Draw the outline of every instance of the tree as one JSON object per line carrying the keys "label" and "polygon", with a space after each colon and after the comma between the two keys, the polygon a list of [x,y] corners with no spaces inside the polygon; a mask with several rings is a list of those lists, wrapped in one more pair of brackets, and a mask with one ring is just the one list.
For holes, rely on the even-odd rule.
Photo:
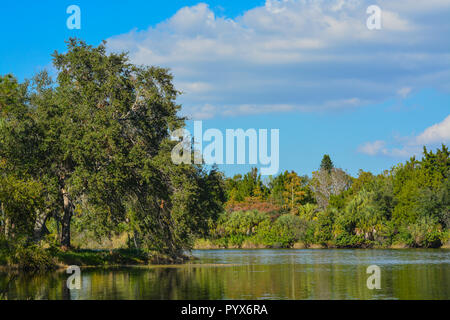
{"label": "tree", "polygon": [[386,219],[386,213],[380,210],[375,201],[375,193],[362,189],[353,197],[347,205],[343,214],[339,215],[336,222],[335,233],[346,232],[353,235],[360,235],[369,240],[374,240],[375,235],[380,232]]}
{"label": "tree", "polygon": [[319,170],[313,173],[313,177],[311,183],[311,187],[314,193],[315,199],[320,209],[324,210],[328,205],[331,195],[339,195],[350,188],[352,182],[352,178],[345,172],[341,169],[334,168],[334,166],[329,155],[325,154],[321,162]]}
{"label": "tree", "polygon": [[334,165],[329,155],[327,154],[325,154],[322,159],[320,167],[320,170],[326,170],[329,174],[334,167]]}
{"label": "tree", "polygon": [[347,173],[341,169],[334,168],[329,172],[325,169],[313,172],[313,177],[311,183],[311,187],[314,193],[315,198],[320,209],[324,210],[328,206],[329,200],[332,195],[338,195],[350,188],[352,181],[351,177]]}
{"label": "tree", "polygon": [[285,182],[286,178],[289,173],[290,172],[286,171],[285,172],[278,175],[274,177],[272,176],[269,177],[269,184],[268,182],[270,193],[270,199],[277,204],[284,207],[285,206],[283,193],[285,192]]}
{"label": "tree", "polygon": [[301,200],[305,197],[306,193],[304,189],[307,180],[303,177],[299,176],[293,171],[285,175],[284,184],[284,189],[283,194],[284,202],[291,211],[294,211],[301,204]]}
{"label": "tree", "polygon": [[22,237],[26,242],[30,242],[33,238],[37,209],[42,209],[43,205],[43,199],[42,194],[43,187],[38,181],[30,180],[23,180],[11,175],[0,176],[0,201],[2,214],[0,217],[0,229],[5,239],[17,241]]}
{"label": "tree", "polygon": [[420,161],[413,157],[404,164],[399,164],[392,170],[393,182],[393,189],[396,205],[393,211],[393,218],[396,224],[400,225],[408,223],[414,223],[421,217],[425,215],[435,215],[430,218],[436,218],[442,222],[444,221],[441,212],[445,212],[445,200],[440,195],[445,194],[445,182],[449,175],[450,171],[450,154],[446,146],[442,145],[441,151],[439,148],[435,153],[424,148],[423,157]]}
{"label": "tree", "polygon": [[228,199],[232,202],[240,202],[244,201],[248,198],[257,198],[260,200],[265,200],[267,197],[267,193],[268,191],[263,182],[257,168],[252,168],[250,172],[246,173],[243,177],[239,174],[234,176],[232,179],[230,177],[226,182]]}
{"label": "tree", "polygon": [[33,179],[33,169],[39,162],[35,155],[38,142],[38,131],[30,114],[29,110],[28,83],[19,84],[17,80],[10,74],[0,78],[0,206],[3,232],[6,238],[11,238],[23,236],[28,240],[32,237],[35,224],[39,219],[40,213],[44,212],[44,201],[41,193],[43,186],[37,179]]}
{"label": "tree", "polygon": [[27,174],[45,184],[47,210],[42,210],[44,218],[52,217],[61,223],[61,246],[70,247],[71,223],[74,214],[91,215],[89,221],[114,225],[126,221],[127,213],[134,212],[137,219],[136,227],[147,248],[154,248],[174,256],[189,246],[189,237],[205,229],[205,221],[217,215],[223,202],[222,187],[216,169],[207,174],[200,166],[186,165],[174,166],[169,155],[176,142],[170,141],[170,132],[184,126],[184,119],[176,115],[180,107],[175,101],[178,94],[172,83],[172,77],[167,70],[157,67],[140,67],[130,64],[126,54],[107,54],[105,44],[93,47],[78,39],[69,39],[67,53],[54,53],[53,62],[58,74],[55,82],[44,72],[38,74],[31,83],[19,84],[12,78],[3,78],[0,84],[0,92],[5,92],[0,101],[0,160],[6,163],[3,173],[14,172],[18,177]]}

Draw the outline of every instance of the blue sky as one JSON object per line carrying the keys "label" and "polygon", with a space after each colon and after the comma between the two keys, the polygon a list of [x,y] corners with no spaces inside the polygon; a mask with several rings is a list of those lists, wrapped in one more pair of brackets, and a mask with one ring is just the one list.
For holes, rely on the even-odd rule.
{"label": "blue sky", "polygon": [[[259,1],[101,1],[27,1],[2,3],[0,13],[0,74],[12,73],[22,80],[51,65],[50,55],[54,50],[65,51],[64,39],[75,36],[95,45],[105,38],[111,51],[129,51],[131,60],[139,64],[153,64],[171,68],[177,87],[185,93],[178,100],[183,106],[183,113],[193,120],[203,120],[203,128],[233,129],[237,128],[280,129],[280,170],[292,170],[308,175],[318,167],[323,154],[329,153],[336,165],[355,175],[360,168],[378,173],[420,152],[423,144],[433,148],[450,141],[450,20],[450,2],[446,0],[421,1],[391,0],[366,1],[358,0],[303,1],[299,0]],[[368,30],[366,7],[376,3],[382,10],[382,30]],[[81,30],[68,30],[66,8],[74,4],[81,8]],[[250,166],[226,165],[221,168],[229,175],[248,170]]]}

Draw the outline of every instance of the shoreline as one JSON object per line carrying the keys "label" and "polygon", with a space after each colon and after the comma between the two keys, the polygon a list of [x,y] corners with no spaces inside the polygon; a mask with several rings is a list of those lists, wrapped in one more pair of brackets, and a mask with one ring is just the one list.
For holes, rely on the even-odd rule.
{"label": "shoreline", "polygon": [[344,249],[353,249],[357,250],[364,249],[371,249],[378,250],[383,249],[387,250],[416,249],[430,249],[439,250],[437,249],[449,250],[450,248],[449,242],[437,248],[432,248],[410,247],[405,244],[400,243],[387,246],[378,246],[356,247],[339,247],[332,245],[313,244],[307,245],[300,243],[296,243],[290,247],[280,247],[268,246],[260,244],[251,244],[245,243],[241,246],[231,246],[225,247],[212,244],[207,244],[203,243],[200,245],[195,245],[193,250],[235,250],[239,249],[246,250],[258,250],[271,249],[275,250],[280,249],[298,249],[296,250],[305,249],[335,249],[339,250]]}
{"label": "shoreline", "polygon": [[[54,268],[44,269],[25,269],[21,268],[17,265],[0,265],[0,273],[8,273],[19,272],[29,274],[45,272],[64,272],[70,265],[76,265],[80,267],[80,269],[103,269],[126,268],[169,268],[192,267],[207,267],[230,266],[237,265],[235,264],[221,264],[207,263],[203,264],[193,262],[198,259],[198,258],[193,255],[185,257],[182,262],[179,261],[175,263],[144,263],[146,262],[131,264],[127,263],[123,264],[84,264],[56,263]],[[317,245],[312,245],[306,248],[304,247],[278,248],[263,247],[231,248],[220,248],[216,247],[204,248],[193,248],[192,250],[202,251],[211,250],[294,250],[363,250],[428,250],[446,251],[450,249],[448,246],[443,246],[439,248],[414,248],[396,245],[388,247],[353,248],[336,248]]]}
{"label": "shoreline", "polygon": [[146,253],[142,251],[132,250],[127,249],[97,250],[84,249],[65,251],[60,251],[53,253],[44,249],[40,254],[40,258],[44,258],[47,262],[44,264],[40,263],[39,259],[35,260],[33,259],[25,261],[18,261],[8,264],[0,264],[0,271],[13,272],[13,271],[30,272],[52,271],[63,270],[72,265],[82,268],[106,268],[138,266],[182,265],[197,259],[192,256],[184,254],[176,257],[171,257],[163,254],[155,253]]}

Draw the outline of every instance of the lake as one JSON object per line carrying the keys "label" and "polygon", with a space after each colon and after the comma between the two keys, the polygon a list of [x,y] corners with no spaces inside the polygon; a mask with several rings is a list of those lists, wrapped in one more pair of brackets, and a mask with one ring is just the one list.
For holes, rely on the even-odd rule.
{"label": "lake", "polygon": [[[237,250],[195,250],[191,253],[198,258],[192,263],[180,266],[167,266],[104,268],[90,268],[82,269],[81,288],[77,290],[69,290],[66,285],[67,274],[63,271],[34,275],[22,273],[0,273],[0,290],[4,292],[4,298],[13,299],[189,299],[197,299],[450,299],[450,250],[426,250],[422,249],[396,250],[357,249],[353,250],[335,249],[301,249]],[[381,271],[381,289],[368,289],[366,282],[371,275],[366,272],[369,265],[377,265]]]}

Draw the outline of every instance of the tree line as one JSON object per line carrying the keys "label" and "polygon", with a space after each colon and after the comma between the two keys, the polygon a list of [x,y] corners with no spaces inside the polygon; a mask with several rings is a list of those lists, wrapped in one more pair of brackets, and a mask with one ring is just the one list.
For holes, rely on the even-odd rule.
{"label": "tree line", "polygon": [[450,160],[448,147],[443,145],[436,152],[428,151],[424,146],[422,159],[418,160],[414,157],[405,163],[399,164],[377,175],[360,170],[357,177],[353,177],[341,169],[335,167],[329,155],[325,155],[317,171],[313,172],[311,177],[287,171],[274,177],[263,180],[255,168],[243,176],[239,175],[225,180],[227,197],[226,210],[210,230],[210,238],[199,242],[199,247],[241,247],[278,246],[283,247],[319,245],[329,247],[388,247],[394,245],[409,247],[439,247],[448,243],[450,223]]}

